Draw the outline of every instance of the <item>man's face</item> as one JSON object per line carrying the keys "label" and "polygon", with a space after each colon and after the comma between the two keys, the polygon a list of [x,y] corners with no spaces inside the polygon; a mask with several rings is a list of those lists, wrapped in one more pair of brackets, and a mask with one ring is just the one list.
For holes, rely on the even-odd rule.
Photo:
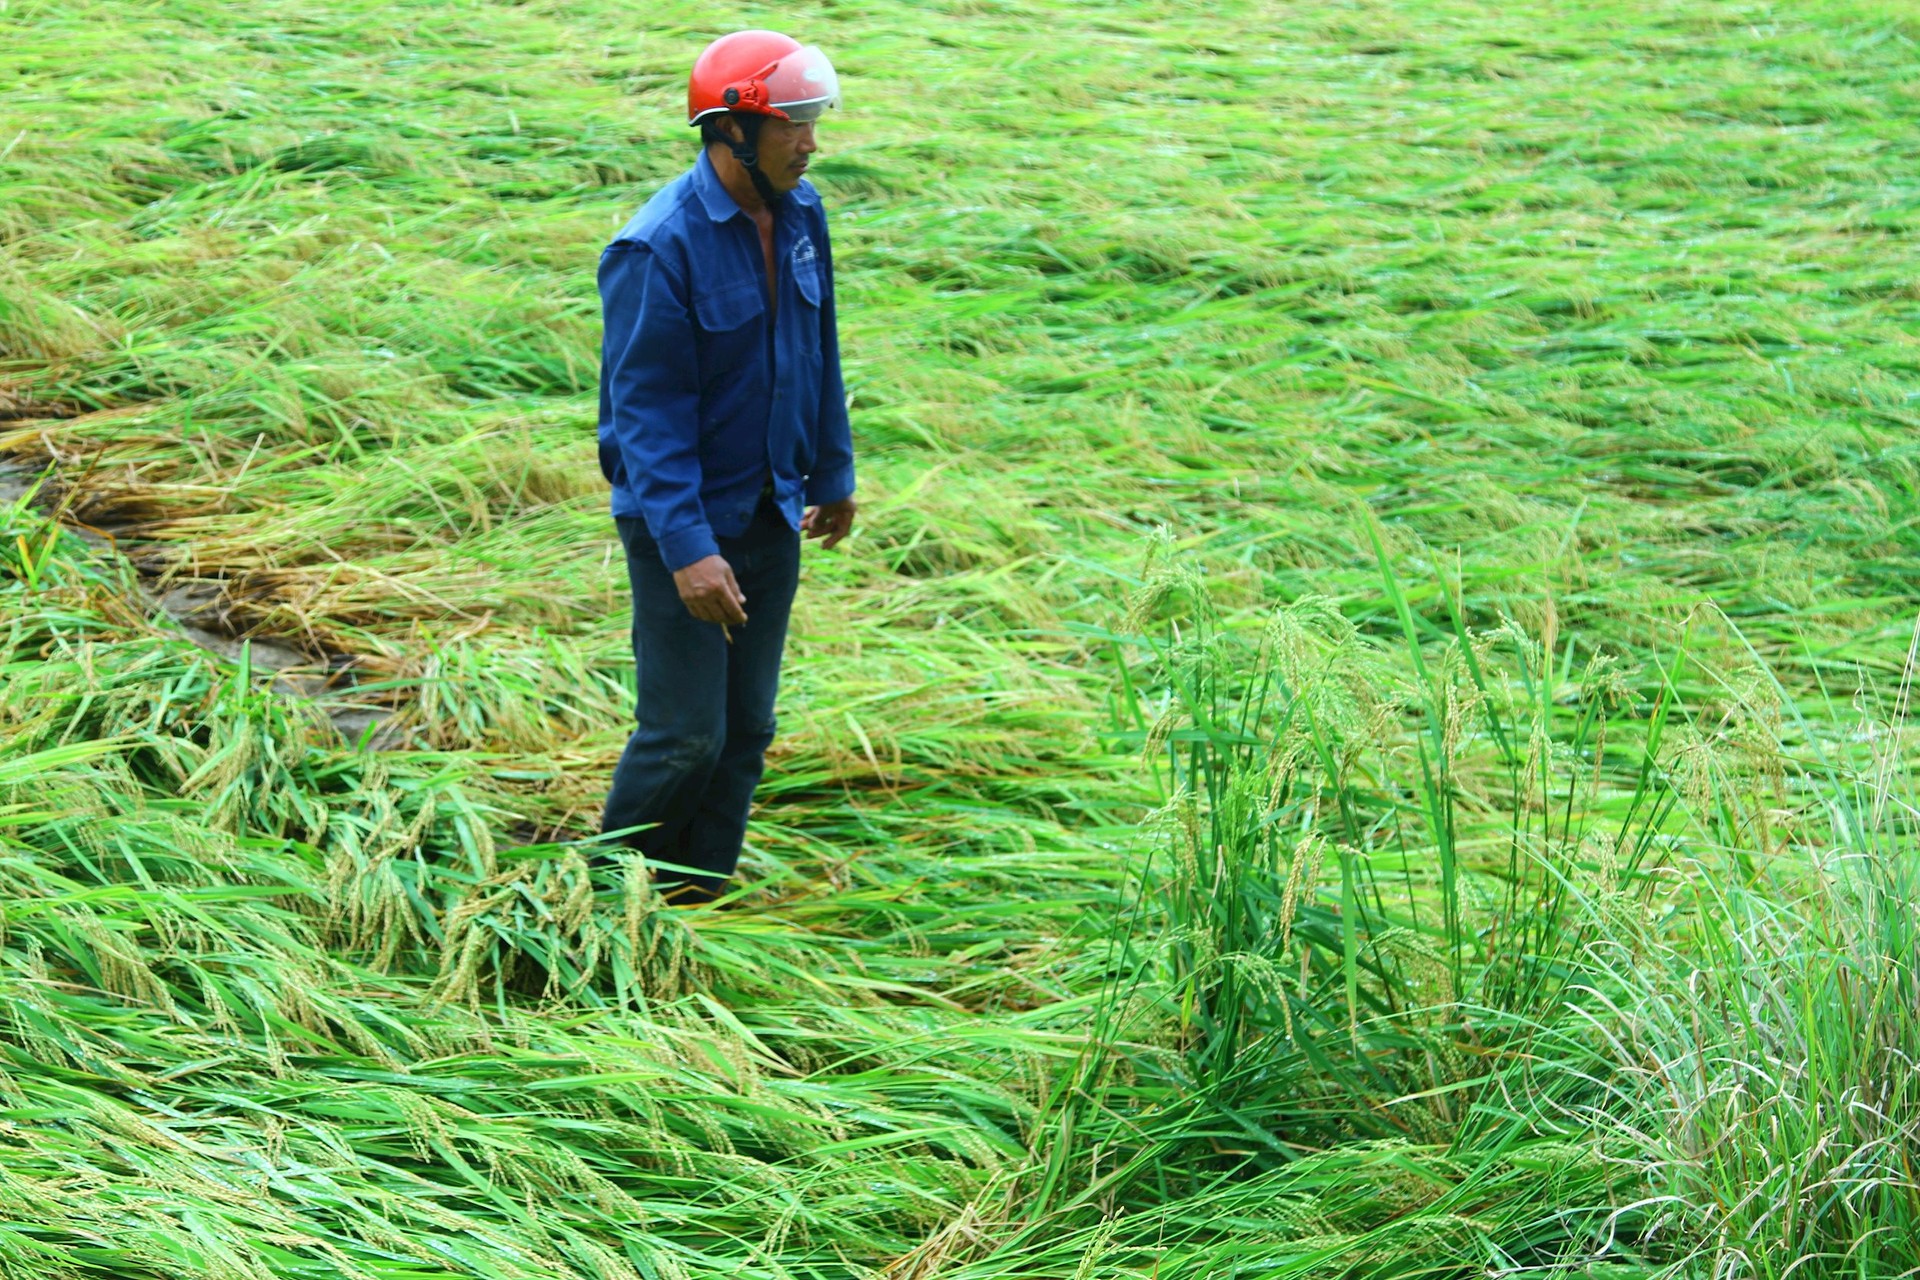
{"label": "man's face", "polygon": [[796,188],[806,171],[811,157],[818,149],[814,121],[801,123],[769,117],[761,128],[757,149],[759,165],[776,191],[783,194]]}

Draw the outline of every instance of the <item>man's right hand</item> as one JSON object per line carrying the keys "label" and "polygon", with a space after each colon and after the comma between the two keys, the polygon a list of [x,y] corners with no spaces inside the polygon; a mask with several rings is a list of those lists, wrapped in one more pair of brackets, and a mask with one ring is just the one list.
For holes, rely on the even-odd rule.
{"label": "man's right hand", "polygon": [[716,624],[739,625],[746,623],[747,617],[743,609],[744,597],[730,567],[724,558],[717,554],[703,558],[675,571],[673,577],[682,601],[695,618]]}

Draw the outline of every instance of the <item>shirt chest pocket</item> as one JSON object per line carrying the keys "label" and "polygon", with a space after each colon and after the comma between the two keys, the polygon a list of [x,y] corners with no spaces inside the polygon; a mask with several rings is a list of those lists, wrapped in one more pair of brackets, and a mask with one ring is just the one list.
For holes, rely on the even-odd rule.
{"label": "shirt chest pocket", "polygon": [[738,379],[742,370],[762,360],[763,327],[760,322],[765,312],[765,299],[759,286],[752,279],[737,279],[706,284],[696,283],[691,292],[692,312],[696,324],[697,360],[703,384],[711,385]]}
{"label": "shirt chest pocket", "polygon": [[821,346],[821,321],[822,287],[818,259],[811,257],[791,264],[797,292],[803,303],[796,318],[800,331],[798,339],[801,350],[808,355],[818,354]]}
{"label": "shirt chest pocket", "polygon": [[701,330],[708,334],[723,334],[737,329],[764,312],[764,299],[760,288],[755,281],[738,279],[709,285],[697,285],[692,292],[694,316]]}

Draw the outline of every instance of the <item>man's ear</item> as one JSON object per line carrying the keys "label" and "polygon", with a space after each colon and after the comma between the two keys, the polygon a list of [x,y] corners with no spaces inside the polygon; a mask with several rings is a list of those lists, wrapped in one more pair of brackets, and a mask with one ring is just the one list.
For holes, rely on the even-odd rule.
{"label": "man's ear", "polygon": [[744,143],[744,132],[738,120],[730,113],[719,117],[718,128],[736,143]]}

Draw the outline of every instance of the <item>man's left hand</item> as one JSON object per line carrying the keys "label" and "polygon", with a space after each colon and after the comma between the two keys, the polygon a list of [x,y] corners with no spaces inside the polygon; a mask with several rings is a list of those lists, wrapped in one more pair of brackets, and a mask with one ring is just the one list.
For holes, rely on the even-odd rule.
{"label": "man's left hand", "polygon": [[801,521],[801,528],[806,538],[825,538],[822,549],[831,549],[851,532],[857,507],[855,500],[850,497],[837,502],[821,504],[806,510]]}

